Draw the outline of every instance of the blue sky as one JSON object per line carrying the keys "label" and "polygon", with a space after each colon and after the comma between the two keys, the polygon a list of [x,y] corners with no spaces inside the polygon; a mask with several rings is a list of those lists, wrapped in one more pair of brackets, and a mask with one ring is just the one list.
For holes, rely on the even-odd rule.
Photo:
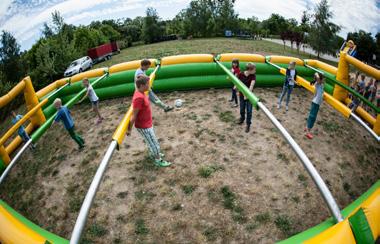
{"label": "blue sky", "polygon": [[[55,10],[59,10],[67,23],[76,25],[87,24],[94,20],[125,18],[126,17],[133,18],[137,16],[143,16],[147,7],[152,7],[156,8],[161,18],[166,19],[172,18],[182,9],[187,7],[191,0],[158,0],[154,1],[150,0],[0,0],[0,30],[6,30],[11,32],[17,39],[21,46],[22,50],[29,49],[41,35],[42,23],[51,21],[51,13]],[[380,0],[328,0],[334,15],[333,21],[342,27],[341,35],[345,38],[346,32],[355,31],[362,29],[368,32],[376,33],[380,31]],[[269,17],[271,13],[278,13],[288,18],[295,18],[299,20],[304,9],[312,9],[321,0],[236,0],[235,9],[241,17],[248,17],[255,16],[262,20]]]}

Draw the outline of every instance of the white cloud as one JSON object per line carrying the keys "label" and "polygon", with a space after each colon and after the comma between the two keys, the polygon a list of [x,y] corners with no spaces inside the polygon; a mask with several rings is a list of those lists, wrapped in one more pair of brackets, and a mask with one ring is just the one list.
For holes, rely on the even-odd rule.
{"label": "white cloud", "polygon": [[267,18],[273,13],[277,13],[287,18],[294,18],[300,21],[302,11],[306,9],[307,3],[303,0],[294,0],[290,1],[278,0],[254,1],[249,1],[237,0],[235,8],[239,15],[243,17],[250,17],[255,16],[262,20]]}
{"label": "white cloud", "polygon": [[6,13],[8,8],[11,4],[12,0],[1,0],[0,7],[0,16],[4,16]]}
{"label": "white cloud", "polygon": [[[132,17],[145,14],[145,9],[150,6],[156,8],[163,19],[173,18],[177,14],[179,10],[188,6],[190,0],[121,0],[93,0],[89,1],[67,0],[56,4],[51,2],[51,6],[47,5],[43,8],[38,9],[34,8],[20,10],[20,13],[17,13],[0,22],[0,29],[12,32],[24,48],[29,48],[34,41],[40,36],[41,32],[42,24],[51,20],[51,13],[58,10],[62,15],[67,23],[76,25],[89,23],[93,20],[110,19],[117,16]],[[347,32],[362,29],[369,32],[375,32],[379,31],[380,15],[380,11],[376,4],[376,0],[328,0],[334,13],[334,17],[333,21],[343,27],[341,33],[344,37]],[[235,9],[241,17],[248,17],[255,16],[262,20],[268,18],[271,13],[277,13],[287,18],[296,18],[299,22],[302,12],[307,8],[312,9],[321,0],[268,0],[264,1],[252,0],[236,0]],[[13,0],[0,0],[0,17],[4,15]]]}
{"label": "white cloud", "polygon": [[332,10],[334,14],[334,22],[342,27],[341,33],[345,35],[349,32],[357,31],[361,29],[370,32],[375,33],[380,31],[380,9],[376,5],[376,0],[363,0],[359,1],[355,0],[330,0],[330,5]]}

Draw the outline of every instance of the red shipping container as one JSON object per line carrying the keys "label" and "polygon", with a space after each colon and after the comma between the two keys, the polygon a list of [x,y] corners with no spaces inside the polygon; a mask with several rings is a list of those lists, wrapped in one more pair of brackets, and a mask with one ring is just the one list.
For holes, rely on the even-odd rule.
{"label": "red shipping container", "polygon": [[114,42],[111,42],[112,52],[114,53],[118,52],[119,54],[120,50],[118,46],[118,43],[116,41],[112,41]]}
{"label": "red shipping container", "polygon": [[107,43],[94,48],[89,49],[87,52],[88,56],[92,59],[96,61],[99,60],[103,59],[108,56],[111,56],[112,54],[112,48],[111,43]]}

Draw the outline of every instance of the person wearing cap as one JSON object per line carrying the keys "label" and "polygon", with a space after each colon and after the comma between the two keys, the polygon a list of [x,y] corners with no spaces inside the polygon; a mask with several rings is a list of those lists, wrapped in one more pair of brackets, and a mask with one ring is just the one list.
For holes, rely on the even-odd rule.
{"label": "person wearing cap", "polygon": [[[243,124],[246,119],[246,128],[245,132],[247,133],[250,131],[250,127],[252,118],[252,105],[250,101],[242,94],[244,93],[239,92],[240,112],[240,119],[238,120],[238,124]],[[252,63],[247,63],[245,71],[240,73],[238,77],[244,84],[244,85],[248,87],[250,91],[252,91],[254,87],[256,79],[256,66]]]}

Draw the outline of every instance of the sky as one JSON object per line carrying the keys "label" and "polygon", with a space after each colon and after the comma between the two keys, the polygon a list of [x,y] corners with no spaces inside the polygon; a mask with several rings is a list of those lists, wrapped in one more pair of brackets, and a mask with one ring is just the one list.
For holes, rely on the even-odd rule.
{"label": "sky", "polygon": [[[60,12],[66,23],[76,25],[86,25],[95,20],[126,18],[126,17],[133,18],[137,16],[144,16],[147,7],[154,7],[158,12],[162,19],[171,19],[181,10],[187,7],[191,0],[81,0],[0,0],[0,31],[5,30],[10,32],[14,35],[21,46],[21,50],[27,50],[36,42],[41,35],[42,26],[44,22],[51,23],[51,13],[56,10]],[[331,9],[334,13],[333,22],[343,27],[339,34],[344,38],[348,32],[357,31],[361,29],[374,34],[380,31],[380,0],[328,0]],[[315,5],[321,0],[236,0],[235,9],[239,16],[245,18],[255,16],[262,20],[267,18],[273,13],[277,13],[287,18],[294,18],[299,21],[303,11],[307,9],[313,10]]]}

